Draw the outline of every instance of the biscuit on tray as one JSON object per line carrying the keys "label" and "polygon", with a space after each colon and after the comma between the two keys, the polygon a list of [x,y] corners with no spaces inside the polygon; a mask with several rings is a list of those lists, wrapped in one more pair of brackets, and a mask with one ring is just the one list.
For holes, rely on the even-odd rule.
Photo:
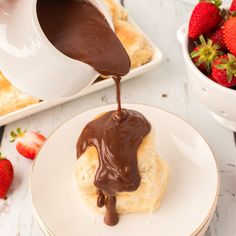
{"label": "biscuit on tray", "polygon": [[4,115],[8,113],[13,112],[20,109],[25,107],[39,102],[39,100],[23,93],[10,84],[5,78],[1,72],[0,75],[0,116]]}
{"label": "biscuit on tray", "polygon": [[[134,69],[139,67],[147,63],[152,59],[153,55],[153,48],[141,32],[138,31],[134,25],[128,21],[128,15],[126,10],[115,0],[104,0],[108,7],[111,13],[113,21],[115,32],[118,37],[126,50],[130,58],[131,62],[131,69]],[[100,76],[104,79],[109,78],[105,76],[104,76]]]}

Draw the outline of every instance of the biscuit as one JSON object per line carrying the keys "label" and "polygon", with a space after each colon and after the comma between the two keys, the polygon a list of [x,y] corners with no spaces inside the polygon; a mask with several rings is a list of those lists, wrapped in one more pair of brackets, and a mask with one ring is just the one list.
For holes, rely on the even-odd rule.
{"label": "biscuit", "polygon": [[0,116],[2,116],[8,113],[13,112],[20,109],[25,107],[39,102],[39,100],[23,93],[10,84],[5,78],[1,72],[0,75]]}
{"label": "biscuit", "polygon": [[[154,145],[154,135],[152,131],[144,139],[138,150],[137,156],[139,173],[141,177],[141,183],[137,190],[133,192],[125,192],[117,193],[117,212],[120,214],[139,212],[152,212],[159,207],[167,186],[169,170],[166,163],[157,154]],[[77,161],[76,174],[79,193],[82,200],[87,206],[95,211],[105,213],[105,208],[99,208],[96,206],[97,200],[96,188],[94,185],[94,178],[99,164],[97,151],[95,147],[88,147],[86,151]]]}

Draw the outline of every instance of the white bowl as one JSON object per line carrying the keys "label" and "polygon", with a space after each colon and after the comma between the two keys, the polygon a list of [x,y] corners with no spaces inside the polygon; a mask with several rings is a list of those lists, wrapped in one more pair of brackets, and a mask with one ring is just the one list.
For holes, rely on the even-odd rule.
{"label": "white bowl", "polygon": [[222,125],[231,130],[236,131],[236,111],[235,107],[236,97],[236,91],[232,89],[222,86],[211,80],[200,71],[195,65],[192,61],[190,57],[188,47],[189,43],[188,36],[188,25],[184,25],[179,28],[177,33],[177,37],[182,47],[186,69],[191,84],[194,90],[197,95],[205,105],[209,108],[210,112],[215,119]]}
{"label": "white bowl", "polygon": [[[16,87],[26,93],[45,100],[56,100],[74,95],[90,85],[99,75],[92,67],[86,64],[68,57],[55,48],[47,38],[40,26],[36,11],[37,0],[30,0],[10,1],[6,0],[0,3],[0,63],[2,71],[10,81]],[[93,4],[97,6],[105,16],[113,28],[111,17],[108,10],[103,2],[99,0],[90,0]]]}

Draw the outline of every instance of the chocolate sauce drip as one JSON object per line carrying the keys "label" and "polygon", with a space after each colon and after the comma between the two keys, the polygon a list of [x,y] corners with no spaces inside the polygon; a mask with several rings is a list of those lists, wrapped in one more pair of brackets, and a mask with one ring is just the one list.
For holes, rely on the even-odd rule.
{"label": "chocolate sauce drip", "polygon": [[97,207],[102,208],[104,205],[106,208],[106,213],[104,218],[104,222],[108,225],[112,226],[116,225],[119,221],[119,218],[117,213],[116,212],[116,197],[114,196],[109,196],[105,197],[105,196],[102,191],[103,190],[98,190],[97,195],[98,193],[97,202]]}
{"label": "chocolate sauce drip", "polygon": [[83,0],[38,0],[37,5],[37,11],[38,19],[42,29],[49,40],[58,50],[69,57],[83,62],[90,65],[101,74],[109,76],[111,75],[118,76],[122,76],[128,73],[130,69],[130,59],[126,51],[107,21],[104,16],[94,5],[87,1]]}
{"label": "chocolate sauce drip", "polygon": [[[129,192],[134,191],[139,187],[141,178],[139,174],[137,162],[137,151],[143,139],[151,130],[151,126],[144,116],[138,112],[132,110],[122,109],[120,114],[125,114],[125,119],[117,119],[117,111],[111,111],[106,113],[100,117],[88,123],[82,132],[77,143],[77,157],[79,158],[86,150],[90,146],[95,146],[98,152],[99,164],[95,177],[94,185],[106,196],[106,207],[107,211],[105,219],[105,223],[112,225],[116,224],[112,221],[117,219],[115,208],[116,208],[114,198],[117,192]],[[99,194],[98,199],[102,196]]]}
{"label": "chocolate sauce drip", "polygon": [[105,202],[106,209],[106,213],[104,218],[104,222],[108,225],[112,226],[116,225],[119,221],[119,219],[118,215],[116,211],[116,197],[114,196],[107,196],[106,199],[106,204]]}
{"label": "chocolate sauce drip", "polygon": [[102,208],[105,204],[105,196],[102,191],[103,190],[98,190],[97,193],[98,197],[97,198],[97,207]]}

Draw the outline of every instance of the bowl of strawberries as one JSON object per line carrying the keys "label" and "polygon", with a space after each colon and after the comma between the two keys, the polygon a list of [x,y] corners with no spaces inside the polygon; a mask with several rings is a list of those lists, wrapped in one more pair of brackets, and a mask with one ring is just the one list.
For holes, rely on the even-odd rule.
{"label": "bowl of strawberries", "polygon": [[198,96],[209,109],[214,118],[223,125],[231,130],[236,131],[236,111],[235,107],[236,101],[236,0],[232,0],[231,6],[223,9],[221,0],[203,0],[198,3],[193,10],[189,23],[183,26],[178,30],[177,35],[179,42],[181,43],[187,72],[191,85]]}

